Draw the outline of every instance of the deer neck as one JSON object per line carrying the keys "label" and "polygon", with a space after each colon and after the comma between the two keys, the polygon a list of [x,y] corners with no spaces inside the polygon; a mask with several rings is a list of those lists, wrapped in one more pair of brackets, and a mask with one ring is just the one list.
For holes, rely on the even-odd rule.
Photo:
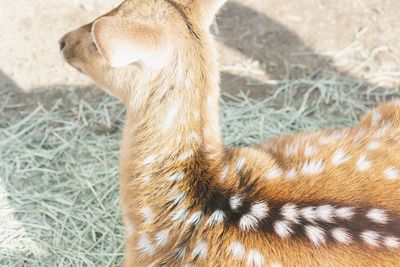
{"label": "deer neck", "polygon": [[[220,135],[218,102],[219,98],[219,92],[217,64],[209,57],[209,61],[198,61],[188,60],[185,64],[180,61],[176,64],[174,73],[161,73],[155,81],[148,85],[146,96],[140,96],[145,100],[143,104],[128,107],[126,124],[121,145],[121,194],[124,202],[134,202],[136,198],[152,199],[153,193],[167,192],[163,196],[153,199],[160,205],[167,202],[166,198],[172,198],[189,189],[191,181],[185,178],[190,170],[201,168],[209,168],[222,157],[222,147]],[[138,191],[145,192],[142,196],[138,195]]]}

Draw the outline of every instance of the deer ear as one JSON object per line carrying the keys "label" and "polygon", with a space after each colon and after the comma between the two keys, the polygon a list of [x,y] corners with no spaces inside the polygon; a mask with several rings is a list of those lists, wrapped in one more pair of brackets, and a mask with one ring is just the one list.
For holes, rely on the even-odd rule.
{"label": "deer ear", "polygon": [[193,3],[193,10],[197,16],[198,16],[200,21],[204,26],[208,28],[213,22],[215,18],[215,17],[221,8],[227,1],[228,0],[194,0]]}
{"label": "deer ear", "polygon": [[117,17],[102,17],[93,23],[91,32],[95,43],[100,53],[112,67],[120,68],[135,62],[140,62],[147,66],[156,67],[162,66],[162,61],[167,59],[170,49],[166,31],[161,27],[156,27],[148,25],[144,23],[137,22],[130,19]]}

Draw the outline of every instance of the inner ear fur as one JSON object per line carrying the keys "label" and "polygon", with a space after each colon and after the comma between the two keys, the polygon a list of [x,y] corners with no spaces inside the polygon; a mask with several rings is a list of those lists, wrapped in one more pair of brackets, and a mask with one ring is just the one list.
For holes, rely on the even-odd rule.
{"label": "inner ear fur", "polygon": [[143,22],[136,21],[132,19],[112,16],[108,16],[100,18],[93,23],[91,31],[94,41],[99,51],[110,66],[118,68],[123,67],[135,62],[140,62],[147,66],[158,67],[162,65],[162,60],[166,60],[166,58],[170,49],[166,31],[160,26],[152,26]]}

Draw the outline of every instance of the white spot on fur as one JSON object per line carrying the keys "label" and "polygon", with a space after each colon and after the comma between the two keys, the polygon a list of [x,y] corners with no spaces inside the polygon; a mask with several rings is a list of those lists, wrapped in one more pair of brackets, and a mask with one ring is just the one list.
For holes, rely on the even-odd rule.
{"label": "white spot on fur", "polygon": [[189,150],[191,151],[187,151],[181,154],[178,158],[179,161],[181,162],[185,162],[185,161],[193,156],[193,151]]}
{"label": "white spot on fur", "polygon": [[317,215],[315,208],[316,207],[305,207],[300,210],[301,213],[304,218],[305,219],[311,222],[313,222],[318,218]]}
{"label": "white spot on fur", "polygon": [[341,243],[347,244],[351,242],[351,238],[350,235],[346,229],[340,228],[336,228],[331,231],[332,237],[336,240]]}
{"label": "white spot on fur", "polygon": [[266,177],[266,179],[273,180],[277,178],[282,175],[282,171],[279,167],[275,167],[273,168],[267,172]]}
{"label": "white spot on fur", "polygon": [[286,174],[286,179],[291,180],[292,180],[296,177],[296,173],[297,174],[295,169],[291,169],[287,171]]}
{"label": "white spot on fur", "polygon": [[236,241],[231,244],[230,245],[228,248],[230,253],[236,261],[237,260],[241,260],[243,257],[245,252],[245,248],[244,247],[241,243]]}
{"label": "white spot on fur", "polygon": [[179,110],[179,105],[174,105],[168,113],[164,121],[163,122],[163,131],[165,132],[169,131],[172,127],[175,121],[175,118]]}
{"label": "white spot on fur", "polygon": [[156,158],[156,155],[151,155],[147,157],[143,160],[143,164],[147,165],[151,165],[155,162]]}
{"label": "white spot on fur", "polygon": [[175,205],[176,205],[180,203],[184,200],[186,196],[185,193],[179,193],[178,195],[174,196],[171,200],[172,204]]}
{"label": "white spot on fur", "polygon": [[151,176],[147,175],[148,176],[144,176],[142,177],[142,181],[144,184],[148,184],[149,180],[150,182]]}
{"label": "white spot on fur", "polygon": [[371,167],[372,164],[370,160],[369,161],[365,155],[362,155],[359,159],[356,164],[356,168],[360,171],[363,172],[367,170]]}
{"label": "white spot on fur", "polygon": [[154,252],[154,247],[151,243],[148,235],[146,234],[141,234],[139,237],[138,243],[137,245],[137,249],[142,252],[148,255],[149,256],[153,254]]}
{"label": "white spot on fur", "polygon": [[242,157],[237,161],[237,165],[236,167],[238,172],[242,170],[244,166],[246,159],[243,157]]}
{"label": "white spot on fur", "polygon": [[394,167],[391,167],[389,168],[384,171],[384,175],[386,179],[391,180],[397,180],[399,177],[399,171],[398,169]]}
{"label": "white spot on fur", "polygon": [[316,151],[316,148],[315,147],[311,145],[307,145],[304,151],[304,155],[307,157],[311,157],[311,156],[315,155]]}
{"label": "white spot on fur", "polygon": [[379,234],[373,231],[366,231],[361,234],[361,238],[368,244],[372,246],[378,246],[379,244],[379,243],[378,239],[380,238]]}
{"label": "white spot on fur", "polygon": [[293,234],[293,229],[290,227],[289,222],[285,221],[278,221],[274,223],[274,229],[276,233],[276,234],[282,238],[286,238],[291,235]]}
{"label": "white spot on fur", "polygon": [[170,179],[174,181],[178,181],[182,180],[182,179],[184,176],[185,175],[183,171],[179,171],[181,172],[178,172],[170,176]]}
{"label": "white spot on fur", "polygon": [[347,207],[343,207],[335,210],[335,215],[341,219],[349,220],[350,218],[351,220],[354,215],[354,212],[352,208]]}
{"label": "white spot on fur", "polygon": [[383,243],[384,241],[385,246],[392,249],[394,248],[398,248],[400,247],[400,243],[399,239],[392,236],[384,238]]}
{"label": "white spot on fur", "polygon": [[297,154],[299,149],[299,145],[300,144],[292,142],[294,143],[288,144],[285,146],[285,152],[286,156],[291,156]]}
{"label": "white spot on fur", "polygon": [[275,263],[277,262],[273,263],[272,262],[271,267],[282,267],[284,266],[280,263]]}
{"label": "white spot on fur", "polygon": [[326,237],[325,233],[322,228],[316,226],[308,225],[309,226],[305,226],[305,231],[307,236],[313,244],[317,246],[325,243],[326,241]]}
{"label": "white spot on fur", "polygon": [[207,242],[203,240],[204,241],[200,241],[199,243],[194,250],[193,249],[192,255],[194,258],[198,257],[200,259],[205,259],[205,258],[207,254]]}
{"label": "white spot on fur", "polygon": [[384,210],[380,209],[370,209],[366,216],[372,221],[376,223],[383,224],[384,224],[388,222],[388,216]]}
{"label": "white spot on fur", "polygon": [[143,207],[140,211],[142,214],[144,218],[146,224],[151,224],[153,220],[154,215],[153,211],[150,206],[149,208],[147,205],[147,207]]}
{"label": "white spot on fur", "polygon": [[324,165],[322,160],[317,160],[319,161],[311,161],[307,162],[304,164],[302,169],[301,172],[304,175],[316,175],[322,172],[324,168]]}
{"label": "white spot on fur", "polygon": [[334,207],[333,207],[329,205],[323,205],[316,208],[316,212],[319,220],[326,222],[331,222],[333,221],[334,211]]}
{"label": "white spot on fur", "polygon": [[233,210],[237,210],[242,204],[242,200],[240,196],[236,195],[237,196],[232,196],[229,201],[231,209]]}
{"label": "white spot on fur", "polygon": [[250,213],[251,214],[256,217],[260,219],[263,219],[267,214],[269,210],[268,206],[267,204],[262,202],[258,202],[258,203],[253,204],[251,208]]}
{"label": "white spot on fur", "polygon": [[319,140],[319,142],[321,145],[325,145],[330,144],[337,140],[335,136],[332,134],[331,136],[327,135],[329,136],[321,136]]}
{"label": "white spot on fur", "polygon": [[266,217],[268,213],[269,209],[267,204],[262,202],[258,202],[252,205],[249,213],[242,216],[239,223],[241,229],[248,231],[249,230],[254,230],[256,227],[259,221]]}
{"label": "white spot on fur", "polygon": [[393,125],[388,123],[384,123],[386,124],[381,125],[379,128],[374,131],[372,137],[375,138],[380,138],[386,135],[389,130],[393,127]]}
{"label": "white spot on fur", "polygon": [[164,246],[168,243],[169,235],[169,230],[161,230],[155,234],[155,239],[158,246]]}
{"label": "white spot on fur", "polygon": [[338,166],[336,165],[340,165],[351,159],[352,157],[346,154],[342,149],[338,149],[334,154],[331,161],[333,165]]}
{"label": "white spot on fur", "polygon": [[221,181],[225,181],[226,178],[229,171],[229,165],[228,165],[226,166],[225,166],[220,175],[220,179]]}
{"label": "white spot on fur", "polygon": [[291,222],[298,223],[299,212],[296,205],[292,204],[288,203],[290,204],[285,204],[281,209],[281,213],[283,217],[287,220]]}
{"label": "white spot on fur", "polygon": [[211,226],[215,226],[220,224],[221,223],[222,223],[225,218],[225,213],[221,210],[216,210],[216,211],[212,213],[212,214],[207,221],[207,225]]}
{"label": "white spot on fur", "polygon": [[380,143],[376,141],[374,141],[370,142],[367,146],[367,150],[371,151],[376,150],[380,147]]}
{"label": "white spot on fur", "polygon": [[373,112],[372,110],[371,122],[371,126],[373,127],[377,126],[379,122],[382,118],[382,116],[380,112],[376,110],[374,110]]}
{"label": "white spot on fur", "polygon": [[188,212],[186,208],[183,208],[177,211],[172,215],[172,219],[173,221],[184,220],[186,217]]}
{"label": "white spot on fur", "polygon": [[264,258],[257,250],[253,249],[249,251],[247,257],[247,266],[256,267],[262,267],[264,264]]}
{"label": "white spot on fur", "polygon": [[198,222],[200,222],[203,215],[204,214],[200,211],[196,211],[198,212],[193,213],[191,217],[188,219],[187,224],[196,225],[200,223]]}

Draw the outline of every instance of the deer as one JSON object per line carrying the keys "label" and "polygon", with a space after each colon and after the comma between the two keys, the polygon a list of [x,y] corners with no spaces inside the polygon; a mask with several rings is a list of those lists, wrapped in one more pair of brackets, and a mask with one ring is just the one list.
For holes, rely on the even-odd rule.
{"label": "deer", "polygon": [[107,92],[122,101],[126,110],[126,120],[120,146],[120,202],[126,233],[126,244],[123,266],[274,266],[400,266],[400,100],[394,100],[381,104],[365,115],[357,125],[351,128],[321,130],[277,137],[253,147],[226,147],[221,140],[218,103],[220,94],[218,54],[214,37],[210,30],[211,24],[226,0],[126,0],[109,12],[65,35],[59,42],[62,55],[69,64],[89,77]]}

